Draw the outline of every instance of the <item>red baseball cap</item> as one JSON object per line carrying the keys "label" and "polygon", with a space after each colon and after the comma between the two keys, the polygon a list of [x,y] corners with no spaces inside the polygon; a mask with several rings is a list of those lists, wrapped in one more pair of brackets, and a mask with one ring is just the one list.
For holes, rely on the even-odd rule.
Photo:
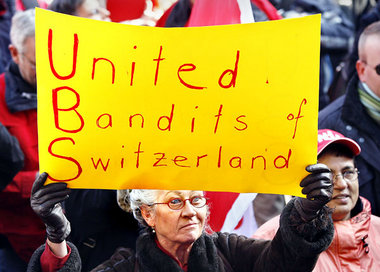
{"label": "red baseball cap", "polygon": [[320,129],[322,130],[318,130],[318,155],[329,145],[333,143],[339,143],[344,145],[348,147],[354,154],[356,156],[360,154],[361,150],[360,146],[353,140],[335,131],[328,129]]}

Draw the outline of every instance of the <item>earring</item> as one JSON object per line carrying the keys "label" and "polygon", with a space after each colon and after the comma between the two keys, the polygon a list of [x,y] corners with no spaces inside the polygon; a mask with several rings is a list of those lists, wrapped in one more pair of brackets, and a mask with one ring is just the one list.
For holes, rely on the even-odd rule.
{"label": "earring", "polygon": [[155,229],[156,228],[152,227],[152,233],[155,233]]}

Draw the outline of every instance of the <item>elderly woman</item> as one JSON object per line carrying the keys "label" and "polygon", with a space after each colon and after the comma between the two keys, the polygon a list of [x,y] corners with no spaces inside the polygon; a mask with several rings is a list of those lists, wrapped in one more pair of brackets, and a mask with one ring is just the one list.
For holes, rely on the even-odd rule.
{"label": "elderly woman", "polygon": [[[124,248],[118,249],[109,260],[97,267],[93,271],[204,271],[311,271],[320,253],[328,247],[333,237],[333,227],[328,208],[324,205],[332,198],[332,184],[330,171],[324,164],[315,164],[305,168],[311,173],[302,180],[301,185],[307,198],[294,198],[285,208],[282,214],[279,230],[272,241],[250,239],[243,236],[225,233],[206,234],[205,229],[208,211],[207,200],[202,191],[132,190],[129,196],[130,205],[136,219],[146,228],[137,240],[136,252]],[[59,203],[68,196],[69,191],[64,183],[44,185],[48,174],[44,173],[35,181],[32,191],[31,206],[47,226],[47,243],[36,250],[29,264],[28,271],[80,271],[80,257],[74,245],[65,241],[70,231],[70,225],[63,213]]]}

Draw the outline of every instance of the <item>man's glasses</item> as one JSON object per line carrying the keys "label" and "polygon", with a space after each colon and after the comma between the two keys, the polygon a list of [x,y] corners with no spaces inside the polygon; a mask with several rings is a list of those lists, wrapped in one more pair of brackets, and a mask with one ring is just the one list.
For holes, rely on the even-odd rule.
{"label": "man's glasses", "polygon": [[377,75],[379,75],[380,77],[380,64],[379,64],[374,67],[370,66],[369,64],[364,61],[362,61],[363,63],[376,71]]}
{"label": "man's glasses", "polygon": [[204,207],[207,203],[207,199],[203,196],[195,196],[188,199],[175,198],[170,199],[168,202],[162,203],[153,203],[151,206],[159,204],[164,204],[168,205],[169,208],[173,210],[179,210],[183,208],[185,204],[186,201],[189,200],[190,204],[194,207],[196,208],[200,208]]}
{"label": "man's glasses", "polygon": [[31,67],[31,68],[35,70],[36,69],[36,65],[34,61],[30,60],[24,53],[21,53],[24,59],[26,59],[26,60]]}
{"label": "man's glasses", "polygon": [[331,173],[333,182],[335,182],[335,181],[339,175],[344,180],[347,182],[352,182],[356,180],[357,180],[359,171],[355,168],[356,169],[352,169],[346,170],[341,173],[337,174]]}

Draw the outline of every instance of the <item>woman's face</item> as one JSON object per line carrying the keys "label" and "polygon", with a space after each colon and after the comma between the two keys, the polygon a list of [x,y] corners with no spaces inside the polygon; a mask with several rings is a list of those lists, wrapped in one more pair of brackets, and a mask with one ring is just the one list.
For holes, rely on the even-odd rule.
{"label": "woman's face", "polygon": [[353,159],[341,156],[336,156],[332,154],[326,154],[319,158],[318,162],[322,163],[328,166],[331,170],[334,175],[334,180],[333,178],[334,186],[333,195],[331,201],[326,205],[334,210],[332,216],[334,221],[346,220],[350,219],[350,215],[351,211],[355,206],[359,196],[359,188],[358,179],[351,181],[347,181],[342,178],[342,174],[346,171],[355,171],[354,161]]}
{"label": "woman's face", "polygon": [[[186,200],[184,206],[178,210],[174,210],[165,204],[156,204],[150,211],[146,212],[142,211],[145,220],[149,226],[155,229],[156,235],[158,240],[162,246],[173,246],[176,244],[191,244],[200,237],[204,228],[207,214],[207,206],[200,208],[194,207],[190,202]],[[182,200],[189,199],[199,196],[204,196],[203,191],[194,191],[183,190],[179,191],[159,191],[155,203],[166,203],[174,199],[178,198]]]}

